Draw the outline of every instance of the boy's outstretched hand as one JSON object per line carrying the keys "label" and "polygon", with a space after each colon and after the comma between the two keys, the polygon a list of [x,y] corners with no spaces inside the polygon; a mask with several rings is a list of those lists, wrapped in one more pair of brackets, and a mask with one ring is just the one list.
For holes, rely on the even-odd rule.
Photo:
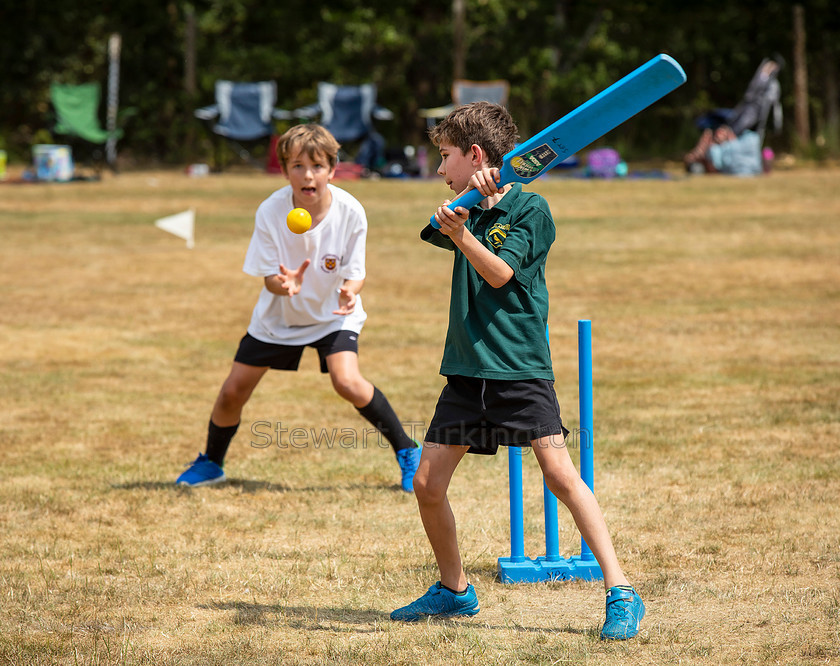
{"label": "boy's outstretched hand", "polygon": [[339,305],[338,309],[333,311],[333,314],[340,315],[349,315],[354,311],[356,303],[357,294],[346,284],[338,289],[338,297]]}
{"label": "boy's outstretched hand", "polygon": [[311,259],[306,259],[297,270],[288,269],[282,264],[280,264],[278,274],[274,277],[277,280],[276,285],[279,291],[275,292],[281,295],[293,296],[301,290],[303,275],[306,269],[311,263]]}

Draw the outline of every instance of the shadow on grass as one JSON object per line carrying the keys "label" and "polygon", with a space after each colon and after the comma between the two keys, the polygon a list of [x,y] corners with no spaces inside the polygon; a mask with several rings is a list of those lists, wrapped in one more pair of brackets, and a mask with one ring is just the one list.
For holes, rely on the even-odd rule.
{"label": "shadow on grass", "polygon": [[185,492],[212,492],[231,488],[235,488],[245,493],[254,493],[262,491],[283,493],[288,492],[333,492],[337,490],[349,491],[362,490],[388,490],[397,491],[404,494],[399,484],[378,484],[360,483],[336,485],[306,486],[294,487],[279,483],[241,479],[228,478],[226,482],[195,488],[177,485],[173,482],[149,481],[137,481],[110,485],[113,490],[149,490]]}
{"label": "shadow on grass", "polygon": [[260,481],[237,479],[229,479],[225,482],[196,488],[176,484],[171,481],[137,481],[118,484],[111,484],[111,488],[117,490],[160,490],[165,491],[188,492],[198,491],[203,492],[211,492],[233,487],[248,493],[254,493],[259,491],[280,492],[287,492],[295,489],[282,484]]}
{"label": "shadow on grass", "polygon": [[[197,606],[203,609],[235,611],[233,623],[241,625],[268,625],[279,624],[293,628],[311,630],[349,631],[366,633],[377,631],[376,625],[389,621],[389,615],[381,611],[323,607],[301,606],[284,606],[280,604],[263,604],[247,602],[217,602]],[[360,627],[360,625],[371,625],[367,629]],[[341,625],[352,625],[342,629]]]}
{"label": "shadow on grass", "polygon": [[[517,624],[495,625],[482,622],[480,618],[431,618],[415,623],[392,622],[388,613],[371,609],[362,610],[358,609],[303,606],[284,606],[280,604],[263,604],[248,602],[217,602],[208,604],[199,604],[198,608],[214,610],[235,611],[233,623],[239,625],[257,625],[264,626],[277,624],[296,629],[313,630],[345,631],[356,633],[371,633],[381,629],[381,625],[386,622],[395,626],[417,627],[428,624],[436,626],[472,626],[477,629],[510,631],[522,633],[588,635],[597,639],[597,630],[567,626],[551,628],[526,626]],[[371,625],[367,628],[361,628],[360,625]]]}

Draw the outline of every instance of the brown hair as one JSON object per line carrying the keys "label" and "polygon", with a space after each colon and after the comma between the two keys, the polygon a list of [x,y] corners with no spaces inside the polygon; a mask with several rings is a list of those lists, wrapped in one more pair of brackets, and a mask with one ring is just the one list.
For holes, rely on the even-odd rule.
{"label": "brown hair", "polygon": [[439,146],[443,143],[451,144],[466,154],[474,143],[480,146],[486,154],[490,167],[501,167],[504,155],[513,149],[519,137],[518,128],[506,108],[496,104],[482,101],[464,105],[456,108],[437,125],[429,130],[429,137],[434,145]]}
{"label": "brown hair", "polygon": [[312,159],[322,156],[327,158],[332,169],[337,164],[340,145],[330,132],[320,125],[314,124],[302,124],[293,127],[284,133],[277,142],[276,151],[278,159],[285,169],[287,161],[297,152],[305,152]]}

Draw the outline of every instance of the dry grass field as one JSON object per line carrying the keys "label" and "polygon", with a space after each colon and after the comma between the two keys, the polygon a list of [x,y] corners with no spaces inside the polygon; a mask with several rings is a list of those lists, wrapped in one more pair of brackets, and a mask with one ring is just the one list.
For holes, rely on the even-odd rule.
{"label": "dry grass field", "polygon": [[[125,173],[94,182],[47,185],[0,185],[0,664],[632,664],[840,663],[840,170],[799,168],[754,179],[711,177],[616,181],[544,180],[532,186],[549,198],[559,233],[547,267],[552,299],[551,340],[561,408],[573,428],[577,418],[576,320],[592,319],[595,397],[595,484],[621,562],[648,605],[640,636],[630,642],[606,644],[597,639],[604,612],[603,586],[588,582],[504,586],[496,580],[496,559],[509,553],[506,456],[468,458],[456,474],[451,491],[467,573],[477,589],[483,611],[471,619],[398,626],[387,615],[436,581],[436,569],[412,496],[399,492],[397,466],[352,407],[335,396],[310,349],[298,373],[269,373],[254,394],[227,460],[228,484],[197,490],[177,490],[172,481],[204,446],[207,418],[258,293],[259,281],[240,272],[257,204],[285,180],[250,171],[192,180],[180,172]],[[369,214],[368,279],[363,296],[369,316],[361,342],[362,371],[388,395],[406,426],[421,436],[444,380],[437,373],[446,324],[450,257],[418,240],[418,231],[446,190],[439,182],[340,182],[364,203]],[[526,551],[542,554],[541,488],[535,461],[525,457]],[[196,247],[155,228],[154,219],[195,207]],[[580,535],[561,506],[561,551],[577,554]],[[287,429],[269,442],[251,434],[256,423]],[[344,435],[330,447],[319,435]]]}

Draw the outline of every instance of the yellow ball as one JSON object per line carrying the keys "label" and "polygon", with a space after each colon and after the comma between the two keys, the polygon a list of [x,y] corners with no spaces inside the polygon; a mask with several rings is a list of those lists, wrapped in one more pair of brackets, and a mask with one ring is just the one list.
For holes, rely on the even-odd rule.
{"label": "yellow ball", "polygon": [[287,224],[290,230],[297,234],[301,234],[310,229],[312,222],[311,214],[306,210],[302,208],[293,208],[287,216]]}

